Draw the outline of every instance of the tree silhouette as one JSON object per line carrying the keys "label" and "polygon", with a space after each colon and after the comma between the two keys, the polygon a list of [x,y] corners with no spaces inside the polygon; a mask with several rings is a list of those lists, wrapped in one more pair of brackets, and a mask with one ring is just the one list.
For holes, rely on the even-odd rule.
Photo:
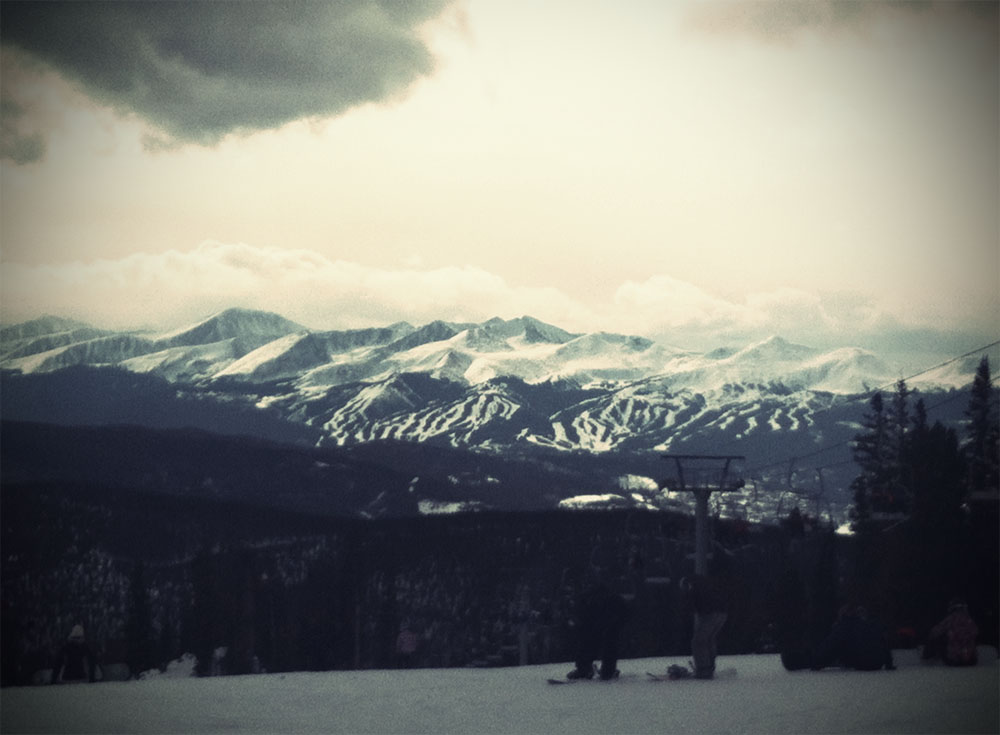
{"label": "tree silhouette", "polygon": [[972,387],[970,399],[965,414],[968,419],[965,453],[968,461],[968,474],[969,490],[973,493],[981,494],[988,493],[996,494],[1000,483],[1000,472],[997,467],[1000,462],[1000,419],[998,415],[998,395],[992,384],[988,357],[983,356],[978,367]]}
{"label": "tree silhouette", "polygon": [[874,509],[874,499],[889,493],[890,477],[890,469],[888,459],[889,445],[888,424],[881,392],[876,392],[869,401],[869,411],[864,415],[862,423],[864,431],[856,435],[854,439],[853,452],[854,458],[861,471],[851,484],[854,505],[851,511],[852,529],[857,532],[864,531],[871,520]]}
{"label": "tree silhouette", "polygon": [[913,494],[911,521],[907,526],[906,543],[907,548],[901,561],[908,584],[902,593],[909,599],[910,617],[923,634],[940,614],[943,604],[950,596],[963,593],[968,582],[967,564],[963,563],[967,552],[967,525],[963,507],[965,492],[963,460],[955,430],[944,427],[939,421],[928,427],[923,400],[917,404],[913,430],[908,442],[906,457]]}
{"label": "tree silhouette", "polygon": [[136,676],[157,666],[151,616],[144,564],[140,561],[134,565],[130,581],[129,604],[129,611],[126,629],[126,636],[128,648],[128,664],[132,675]]}

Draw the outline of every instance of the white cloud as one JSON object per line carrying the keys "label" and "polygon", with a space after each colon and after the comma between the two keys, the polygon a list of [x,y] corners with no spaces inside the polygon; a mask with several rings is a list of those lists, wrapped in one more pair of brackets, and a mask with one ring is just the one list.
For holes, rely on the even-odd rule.
{"label": "white cloud", "polygon": [[889,303],[856,291],[812,292],[788,286],[724,298],[694,284],[661,274],[653,276],[641,282],[629,281],[621,285],[615,294],[613,306],[601,314],[614,331],[645,335],[686,348],[709,349],[723,344],[740,345],[775,334],[813,347],[860,346],[882,353],[943,354],[968,349],[995,338],[986,331],[920,320],[910,304],[894,309]]}
{"label": "white cloud", "polygon": [[817,328],[828,330],[836,330],[841,327],[837,319],[830,315],[820,295],[806,292],[799,289],[785,287],[767,292],[749,294],[746,300],[748,309],[752,315],[752,320],[759,324],[768,324],[776,333],[782,333],[788,329],[798,329],[805,323]]}
{"label": "white cloud", "polygon": [[681,281],[666,275],[656,275],[640,283],[628,281],[619,288],[614,296],[615,306],[621,311],[629,313],[632,317],[654,329],[663,329],[695,326],[713,328],[734,319],[741,320],[746,319],[746,308],[715,297],[693,284]]}
{"label": "white cloud", "polygon": [[576,332],[603,330],[648,336],[693,349],[707,349],[723,344],[740,344],[774,334],[817,347],[848,345],[876,347],[891,341],[916,347],[915,339],[931,345],[941,334],[886,310],[864,294],[847,292],[818,294],[787,287],[726,299],[696,285],[662,274],[620,284],[610,302],[586,304],[555,288],[513,285],[501,277],[476,266],[386,269],[344,260],[332,260],[313,251],[207,241],[191,250],[129,255],[120,259],[44,266],[5,263],[0,279],[4,322],[12,323],[51,313],[111,328],[173,328],[233,306],[271,310],[314,329],[352,328],[383,325],[403,320],[419,325],[435,320],[480,321],[496,316],[510,318],[527,314]]}
{"label": "white cloud", "polygon": [[65,315],[112,328],[165,327],[200,318],[233,305],[270,310],[314,328],[343,328],[378,325],[403,320],[422,323],[436,319],[481,320],[498,315],[507,317],[530,313],[558,321],[577,320],[582,307],[555,289],[512,287],[499,276],[471,266],[425,270],[409,269],[389,270],[328,258],[312,251],[206,241],[192,250],[130,255],[121,259],[47,266],[5,264],[2,276],[5,321],[19,321],[47,313]]}
{"label": "white cloud", "polygon": [[834,332],[839,330],[838,320],[830,315],[819,295],[788,287],[782,287],[771,291],[750,293],[742,301],[728,300],[712,294],[696,285],[665,275],[656,275],[640,283],[629,281],[622,285],[615,294],[615,304],[622,319],[631,319],[634,328],[646,334],[673,335],[675,340],[681,339],[702,344],[710,344],[733,339],[781,334],[787,336],[799,333],[806,327],[814,332]]}

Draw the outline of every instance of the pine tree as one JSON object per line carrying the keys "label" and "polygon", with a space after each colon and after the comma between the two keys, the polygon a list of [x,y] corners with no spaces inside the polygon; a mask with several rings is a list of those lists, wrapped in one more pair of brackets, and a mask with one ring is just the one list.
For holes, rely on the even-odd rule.
{"label": "pine tree", "polygon": [[851,511],[852,528],[856,531],[862,530],[871,519],[875,503],[878,498],[888,493],[890,484],[890,469],[888,460],[889,448],[889,435],[888,424],[881,392],[876,392],[869,401],[870,410],[863,418],[864,431],[855,436],[853,450],[854,459],[861,471],[851,484],[853,493],[854,505]]}
{"label": "pine tree", "polygon": [[963,592],[967,571],[962,561],[968,532],[963,511],[965,469],[956,431],[937,422],[928,427],[925,407],[922,400],[917,403],[915,418],[906,459],[912,478],[913,499],[911,517],[906,536],[908,547],[904,572],[908,581],[906,595],[911,616],[924,634],[940,616],[942,601],[955,594]]}
{"label": "pine tree", "polygon": [[134,677],[156,666],[155,658],[151,614],[145,577],[145,570],[142,562],[136,562],[130,582],[130,602],[127,626],[128,664]]}
{"label": "pine tree", "polygon": [[912,474],[908,472],[907,461],[910,422],[908,400],[911,392],[901,378],[897,383],[888,419],[889,429],[887,453],[888,472],[887,493],[876,502],[875,510],[890,513],[905,513],[910,511],[912,496]]}
{"label": "pine tree", "polygon": [[217,632],[222,626],[221,584],[216,555],[207,550],[201,550],[191,564],[191,578],[193,597],[192,611],[188,621],[190,627],[187,637],[192,642],[193,652],[196,657],[196,673],[200,676],[208,676],[213,674],[213,653],[215,646],[219,644]]}
{"label": "pine tree", "polygon": [[913,496],[912,516],[917,526],[928,527],[960,524],[962,516],[964,467],[955,429],[945,428],[939,420],[928,428],[925,404],[920,400],[917,404],[915,418],[904,461],[911,477]]}
{"label": "pine tree", "polygon": [[976,373],[966,414],[968,419],[966,441],[963,448],[967,464],[967,482],[969,494],[969,539],[971,546],[969,561],[967,593],[970,609],[980,624],[981,642],[996,644],[998,630],[997,613],[998,583],[1000,579],[1000,522],[998,518],[998,497],[1000,493],[1000,479],[998,471],[998,456],[1000,452],[1000,428],[998,424],[998,394],[992,386],[988,359],[983,357]]}
{"label": "pine tree", "polygon": [[970,492],[978,494],[996,494],[1000,485],[1000,421],[998,409],[997,392],[992,385],[988,356],[984,356],[981,360],[973,383],[969,403],[965,413],[968,419],[967,432],[967,443],[964,448],[968,466],[968,483]]}

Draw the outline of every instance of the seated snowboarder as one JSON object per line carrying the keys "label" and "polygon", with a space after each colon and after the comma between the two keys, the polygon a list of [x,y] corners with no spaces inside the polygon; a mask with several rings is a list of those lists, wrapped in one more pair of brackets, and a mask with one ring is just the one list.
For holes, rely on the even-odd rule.
{"label": "seated snowboarder", "polygon": [[85,640],[83,627],[79,624],[74,626],[67,641],[60,651],[54,670],[52,683],[88,682],[94,682],[96,678],[96,663],[93,653]]}
{"label": "seated snowboarder", "polygon": [[776,592],[778,603],[775,619],[775,625],[781,662],[785,669],[792,671],[808,669],[811,663],[811,648],[809,644],[807,610],[806,592],[805,587],[797,570],[789,565],[781,575]]}
{"label": "seated snowboarder", "polygon": [[973,666],[977,664],[976,638],[978,634],[978,627],[969,615],[966,604],[961,600],[956,598],[950,602],[947,616],[932,629],[922,655],[923,660],[939,658],[946,664],[952,666]]}
{"label": "seated snowboarder", "polygon": [[400,627],[399,633],[396,640],[396,648],[397,666],[400,668],[413,668],[419,643],[419,637],[410,627],[408,623],[404,622]]}
{"label": "seated snowboarder", "polygon": [[895,669],[891,651],[886,637],[880,625],[868,618],[867,613],[863,607],[852,608],[845,606],[831,632],[814,653],[811,668],[816,671],[830,666],[839,666],[857,670],[872,671],[882,669],[891,670]]}
{"label": "seated snowboarder", "polygon": [[599,659],[601,663],[598,673],[601,680],[615,679],[619,673],[616,667],[619,653],[619,638],[626,619],[626,605],[623,597],[611,590],[607,583],[598,580],[582,594],[578,601],[576,618],[577,644],[574,670],[566,676],[570,679],[591,679],[594,675],[594,660]]}

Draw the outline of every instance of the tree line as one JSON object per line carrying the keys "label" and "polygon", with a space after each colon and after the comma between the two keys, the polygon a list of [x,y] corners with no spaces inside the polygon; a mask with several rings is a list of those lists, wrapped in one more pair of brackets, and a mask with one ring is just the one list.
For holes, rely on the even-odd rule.
{"label": "tree line", "polygon": [[928,420],[928,406],[900,379],[888,398],[878,391],[871,396],[852,450],[859,472],[851,486],[854,501],[850,521],[856,537],[850,590],[856,599],[875,605],[885,616],[911,627],[919,638],[939,618],[950,597],[963,597],[979,620],[984,640],[996,644],[998,620],[998,493],[1000,489],[1000,426],[997,390],[993,387],[988,358],[982,357],[967,399],[965,432]]}

